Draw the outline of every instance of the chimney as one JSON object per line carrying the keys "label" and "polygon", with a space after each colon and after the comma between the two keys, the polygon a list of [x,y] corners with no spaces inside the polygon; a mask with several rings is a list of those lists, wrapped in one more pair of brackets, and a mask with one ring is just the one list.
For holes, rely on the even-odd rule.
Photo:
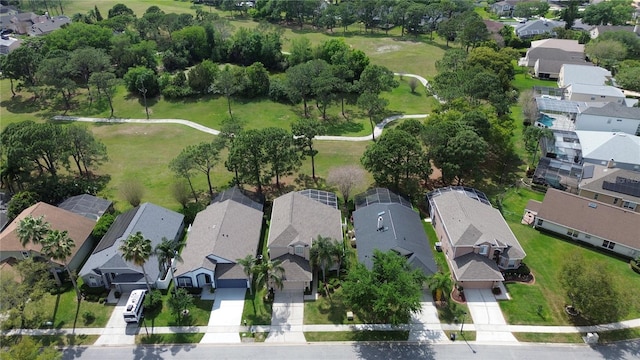
{"label": "chimney", "polygon": [[610,169],[615,167],[615,164],[614,159],[612,159],[607,162],[607,168],[609,168]]}

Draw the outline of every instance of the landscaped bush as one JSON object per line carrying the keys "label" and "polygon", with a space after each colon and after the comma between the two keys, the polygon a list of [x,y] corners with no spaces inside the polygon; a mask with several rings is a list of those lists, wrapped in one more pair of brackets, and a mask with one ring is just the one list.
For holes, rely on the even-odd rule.
{"label": "landscaped bush", "polygon": [[149,311],[152,311],[157,309],[161,307],[162,305],[162,293],[158,290],[154,290],[147,294],[145,298],[144,303],[145,308]]}
{"label": "landscaped bush", "polygon": [[95,322],[95,315],[90,311],[85,311],[82,315],[83,320],[85,325],[91,324],[94,320]]}
{"label": "landscaped bush", "polygon": [[634,259],[630,261],[630,265],[633,271],[639,274],[640,274],[640,258],[638,259]]}
{"label": "landscaped bush", "polygon": [[108,230],[114,221],[116,216],[115,214],[110,214],[108,213],[101,216],[97,222],[92,232],[92,236],[96,239],[101,239]]}

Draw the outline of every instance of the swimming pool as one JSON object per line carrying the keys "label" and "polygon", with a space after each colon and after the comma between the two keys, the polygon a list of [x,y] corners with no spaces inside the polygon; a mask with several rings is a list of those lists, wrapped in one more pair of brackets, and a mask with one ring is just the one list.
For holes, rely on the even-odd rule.
{"label": "swimming pool", "polygon": [[545,114],[542,114],[541,118],[537,120],[537,122],[544,125],[548,128],[550,128],[553,126],[553,122],[556,120],[554,118],[549,116]]}

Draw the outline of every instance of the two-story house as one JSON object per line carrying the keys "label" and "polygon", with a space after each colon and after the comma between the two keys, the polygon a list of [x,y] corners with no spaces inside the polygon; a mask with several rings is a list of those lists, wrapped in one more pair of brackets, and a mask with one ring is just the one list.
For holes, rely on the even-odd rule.
{"label": "two-story house", "polygon": [[517,269],[526,255],[515,236],[498,210],[492,207],[485,194],[472,188],[457,186],[437,189],[429,193],[427,197],[432,224],[450,267],[454,279],[457,285],[466,288],[491,288],[496,286],[504,280],[502,270]]}

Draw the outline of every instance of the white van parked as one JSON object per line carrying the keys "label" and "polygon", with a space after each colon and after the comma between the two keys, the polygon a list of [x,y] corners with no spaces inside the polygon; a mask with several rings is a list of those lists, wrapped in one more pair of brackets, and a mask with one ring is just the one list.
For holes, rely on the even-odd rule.
{"label": "white van parked", "polygon": [[144,307],[144,301],[147,291],[148,290],[134,290],[130,295],[127,302],[125,309],[124,314],[123,314],[125,322],[130,323],[135,323],[139,322],[142,318]]}

